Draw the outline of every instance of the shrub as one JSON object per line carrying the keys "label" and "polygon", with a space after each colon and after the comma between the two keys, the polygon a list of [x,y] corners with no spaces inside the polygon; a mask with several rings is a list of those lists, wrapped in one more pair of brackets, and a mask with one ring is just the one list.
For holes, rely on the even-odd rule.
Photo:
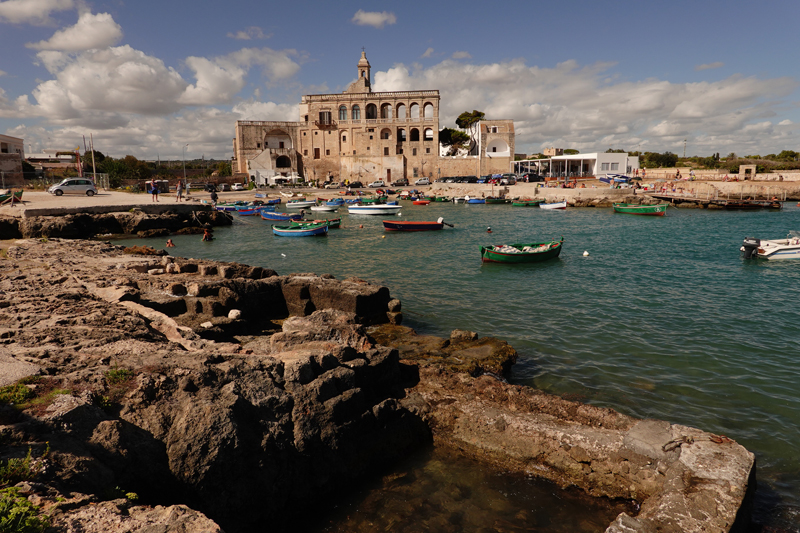
{"label": "shrub", "polygon": [[31,503],[14,488],[0,489],[0,533],[42,533],[50,524],[49,517],[40,514],[39,508]]}
{"label": "shrub", "polygon": [[133,371],[129,369],[115,367],[106,373],[106,379],[110,385],[115,385],[124,383],[128,381],[134,377]]}
{"label": "shrub", "polygon": [[49,453],[49,442],[46,448],[40,459],[34,459],[32,455],[32,451],[29,447],[28,452],[24,458],[12,458],[0,463],[0,487],[7,487],[23,481],[32,480],[40,473],[44,466],[43,461]]}
{"label": "shrub", "polygon": [[18,383],[0,388],[0,404],[18,404],[23,403],[35,396],[34,391],[22,383]]}

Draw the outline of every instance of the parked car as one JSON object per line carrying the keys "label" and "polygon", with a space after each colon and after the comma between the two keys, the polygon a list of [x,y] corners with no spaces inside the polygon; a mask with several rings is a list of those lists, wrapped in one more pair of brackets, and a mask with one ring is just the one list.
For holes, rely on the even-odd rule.
{"label": "parked car", "polygon": [[343,184],[338,183],[340,182],[331,181],[333,182],[326,183],[324,187],[326,189],[330,189],[343,188]]}
{"label": "parked car", "polygon": [[415,185],[429,185],[431,184],[429,179],[427,178],[421,178],[415,181]]}
{"label": "parked car", "polygon": [[436,178],[435,183],[444,183],[447,181],[448,177],[441,177],[437,179]]}
{"label": "parked car", "polygon": [[230,184],[226,183],[223,183],[218,186],[218,188],[219,190],[224,192],[225,191],[229,191],[232,189],[231,188]]}
{"label": "parked car", "polygon": [[245,190],[244,185],[240,183],[235,183],[231,185],[231,190],[234,191],[241,191]]}
{"label": "parked car", "polygon": [[368,185],[369,188],[381,188],[386,187],[386,183],[382,180],[378,180],[373,182]]}
{"label": "parked car", "polygon": [[538,174],[534,173],[527,173],[522,176],[525,181],[528,182],[540,182],[544,181],[544,177]]}
{"label": "parked car", "polygon": [[405,178],[399,178],[392,183],[393,186],[407,186],[409,185],[409,181]]}
{"label": "parked car", "polygon": [[516,183],[516,176],[512,174],[504,174],[500,179],[499,183],[501,184],[499,185],[515,185]]}
{"label": "parked car", "polygon": [[362,182],[358,181],[354,181],[350,183],[349,187],[352,188],[362,188],[363,186]]}
{"label": "parked car", "polygon": [[63,180],[59,183],[50,187],[48,192],[57,196],[61,196],[64,194],[84,194],[91,197],[98,193],[94,184],[91,180],[83,178],[69,178]]}
{"label": "parked car", "polygon": [[215,184],[211,183],[206,183],[203,188],[203,190],[210,193],[211,192],[217,192],[217,188]]}

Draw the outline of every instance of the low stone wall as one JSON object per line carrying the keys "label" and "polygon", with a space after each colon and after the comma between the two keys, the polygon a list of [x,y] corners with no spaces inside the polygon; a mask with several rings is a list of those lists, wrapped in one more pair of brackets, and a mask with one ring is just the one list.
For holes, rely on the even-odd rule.
{"label": "low stone wall", "polygon": [[168,213],[189,214],[193,212],[211,211],[213,207],[209,204],[203,204],[193,203],[191,204],[172,204],[156,205],[145,204],[132,207],[128,205],[103,205],[76,207],[34,208],[23,208],[20,210],[22,214],[22,218],[26,218],[46,216],[60,216],[80,214],[100,214],[134,212],[139,212],[150,215],[159,215]]}

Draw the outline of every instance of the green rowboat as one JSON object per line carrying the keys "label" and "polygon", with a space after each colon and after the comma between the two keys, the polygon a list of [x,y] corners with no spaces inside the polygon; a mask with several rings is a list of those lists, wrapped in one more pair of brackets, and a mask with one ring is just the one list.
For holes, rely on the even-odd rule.
{"label": "green rowboat", "polygon": [[517,263],[530,263],[544,261],[550,259],[557,258],[561,252],[563,241],[563,237],[558,241],[502,245],[481,246],[481,254],[482,262]]}
{"label": "green rowboat", "polygon": [[516,200],[512,202],[512,206],[517,207],[535,207],[544,202],[544,200]]}
{"label": "green rowboat", "polygon": [[509,199],[502,198],[498,198],[486,197],[485,200],[486,204],[504,204],[511,203]]}
{"label": "green rowboat", "polygon": [[616,213],[657,216],[664,216],[669,203],[664,203],[653,205],[627,204],[628,203],[614,203],[613,208]]}

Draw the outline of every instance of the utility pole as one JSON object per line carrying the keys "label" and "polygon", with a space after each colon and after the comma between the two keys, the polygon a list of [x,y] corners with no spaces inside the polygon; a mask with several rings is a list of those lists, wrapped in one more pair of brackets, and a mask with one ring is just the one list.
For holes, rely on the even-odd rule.
{"label": "utility pole", "polygon": [[684,140],[684,145],[683,156],[685,159],[686,155],[686,144],[687,140],[685,138]]}

